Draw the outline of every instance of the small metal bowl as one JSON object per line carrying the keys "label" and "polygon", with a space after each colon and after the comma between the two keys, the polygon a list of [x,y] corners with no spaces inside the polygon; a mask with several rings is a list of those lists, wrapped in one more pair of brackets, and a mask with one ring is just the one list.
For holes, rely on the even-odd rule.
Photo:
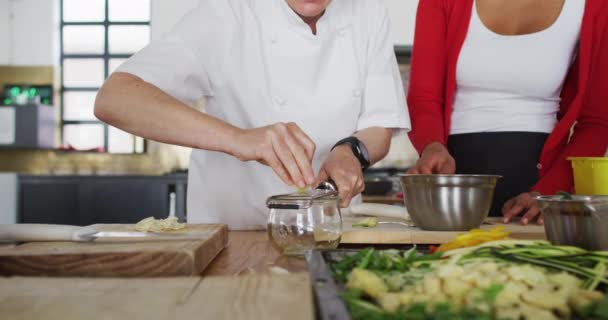
{"label": "small metal bowl", "polygon": [[415,225],[424,230],[439,231],[466,231],[479,227],[489,214],[496,184],[500,176],[492,175],[414,175],[406,174],[399,176],[404,195],[404,202]]}
{"label": "small metal bowl", "polygon": [[566,199],[560,195],[555,196],[541,196],[534,198],[537,200],[543,215],[545,231],[548,239],[551,243],[558,245],[571,245],[583,248],[589,250],[608,250],[608,196],[572,196],[572,199]]}
{"label": "small metal bowl", "polygon": [[383,178],[379,177],[372,178],[366,178],[364,182],[365,182],[365,190],[363,191],[363,195],[378,196],[383,196],[389,194],[393,189],[393,182],[390,178],[386,177]]}

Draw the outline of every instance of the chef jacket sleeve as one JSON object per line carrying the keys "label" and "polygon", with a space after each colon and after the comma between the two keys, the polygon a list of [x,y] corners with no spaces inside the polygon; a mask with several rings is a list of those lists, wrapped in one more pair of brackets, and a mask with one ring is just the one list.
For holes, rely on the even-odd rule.
{"label": "chef jacket sleeve", "polygon": [[159,88],[166,93],[186,103],[191,103],[204,97],[213,95],[209,66],[213,64],[212,50],[222,38],[223,34],[220,30],[227,30],[226,26],[231,20],[230,7],[226,1],[202,0],[197,8],[188,13],[166,36],[152,43],[134,55],[117,69],[118,72],[130,73]]}
{"label": "chef jacket sleeve", "polygon": [[[366,62],[367,66],[364,81],[363,105],[359,119],[357,130],[361,130],[371,127],[382,127],[410,130],[411,126],[408,110],[406,106],[404,88],[390,35],[390,19],[386,7],[374,1],[376,4],[370,12],[372,18],[369,30]],[[400,130],[394,130],[396,134]]]}

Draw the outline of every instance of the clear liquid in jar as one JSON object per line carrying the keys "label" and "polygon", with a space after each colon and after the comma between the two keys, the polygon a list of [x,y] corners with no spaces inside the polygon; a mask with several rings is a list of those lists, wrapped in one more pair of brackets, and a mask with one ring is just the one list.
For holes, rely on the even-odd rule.
{"label": "clear liquid in jar", "polygon": [[289,226],[282,224],[268,224],[268,231],[269,237],[275,245],[279,247],[285,255],[303,255],[305,251],[313,249],[335,249],[339,245],[342,233],[338,230],[318,227],[311,230],[294,226]]}

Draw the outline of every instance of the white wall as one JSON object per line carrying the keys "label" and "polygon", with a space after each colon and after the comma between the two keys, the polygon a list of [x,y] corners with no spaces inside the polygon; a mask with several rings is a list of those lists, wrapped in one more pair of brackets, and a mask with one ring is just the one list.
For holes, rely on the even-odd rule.
{"label": "white wall", "polygon": [[0,64],[8,64],[9,56],[9,46],[7,45],[10,33],[9,24],[9,4],[8,0],[0,0]]}
{"label": "white wall", "polygon": [[13,224],[17,222],[17,178],[16,174],[0,173],[0,188],[3,192],[0,192],[0,224]]}
{"label": "white wall", "polygon": [[0,0],[0,20],[0,39],[3,39],[0,50],[0,64],[19,65],[52,65],[58,63],[58,0]]}
{"label": "white wall", "polygon": [[[59,49],[59,0],[0,0],[0,65],[53,65],[58,63]],[[152,39],[156,39],[164,34],[189,10],[197,5],[200,0],[152,0]]]}
{"label": "white wall", "polygon": [[391,30],[393,42],[397,45],[412,45],[414,31],[416,10],[418,4],[418,0],[384,0],[388,8],[392,23]]}

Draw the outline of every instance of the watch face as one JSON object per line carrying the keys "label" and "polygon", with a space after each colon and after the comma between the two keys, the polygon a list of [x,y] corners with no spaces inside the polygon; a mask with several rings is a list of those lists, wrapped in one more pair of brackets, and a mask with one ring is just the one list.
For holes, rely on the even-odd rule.
{"label": "watch face", "polygon": [[367,169],[368,166],[369,168],[370,163],[370,159],[368,151],[366,147],[362,141],[358,140],[357,147],[359,155],[363,159],[359,159],[361,162],[363,170]]}
{"label": "watch face", "polygon": [[368,151],[365,145],[361,142],[359,143],[359,147],[361,151],[361,153],[366,161],[369,163],[370,159]]}

